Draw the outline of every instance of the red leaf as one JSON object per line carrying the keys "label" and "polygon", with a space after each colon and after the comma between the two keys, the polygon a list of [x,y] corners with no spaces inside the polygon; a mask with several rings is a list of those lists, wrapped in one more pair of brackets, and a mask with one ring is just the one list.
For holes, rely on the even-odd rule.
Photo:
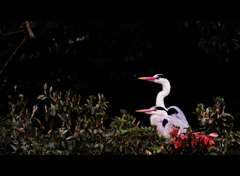
{"label": "red leaf", "polygon": [[208,137],[205,136],[204,140],[204,144],[207,145],[208,141]]}
{"label": "red leaf", "polygon": [[198,136],[198,138],[203,136],[205,134],[201,134],[200,132],[194,133],[194,134],[197,138]]}
{"label": "red leaf", "polygon": [[193,148],[197,145],[197,140],[195,139],[197,139],[195,135],[194,134],[191,138],[191,144]]}
{"label": "red leaf", "polygon": [[181,140],[182,144],[181,143],[182,148],[185,148],[186,146],[186,142],[183,140]]}
{"label": "red leaf", "polygon": [[24,130],[24,128],[20,128],[19,131],[22,132],[20,131]]}
{"label": "red leaf", "polygon": [[179,147],[178,142],[177,140],[174,144],[174,147],[177,149]]}
{"label": "red leaf", "polygon": [[180,136],[183,141],[186,137],[188,135],[186,134],[187,135],[182,134]]}
{"label": "red leaf", "polygon": [[213,138],[212,137],[208,137],[208,139],[211,147],[213,143],[214,146],[215,144],[215,142]]}
{"label": "red leaf", "polygon": [[175,143],[174,142],[174,146],[177,150],[178,147],[181,147],[181,142],[179,137]]}
{"label": "red leaf", "polygon": [[178,135],[179,136],[181,134],[181,130],[179,128],[177,136]]}
{"label": "red leaf", "polygon": [[174,136],[177,137],[178,130],[175,128],[174,131]]}
{"label": "red leaf", "polygon": [[175,137],[172,143],[175,143],[176,138]]}
{"label": "red leaf", "polygon": [[200,143],[202,143],[202,142],[205,137],[206,136],[202,136],[200,139]]}
{"label": "red leaf", "polygon": [[214,137],[218,137],[218,134],[214,132],[214,133],[209,134],[209,136]]}
{"label": "red leaf", "polygon": [[177,142],[178,147],[181,147],[182,141],[181,143],[181,138],[179,137],[176,142]]}

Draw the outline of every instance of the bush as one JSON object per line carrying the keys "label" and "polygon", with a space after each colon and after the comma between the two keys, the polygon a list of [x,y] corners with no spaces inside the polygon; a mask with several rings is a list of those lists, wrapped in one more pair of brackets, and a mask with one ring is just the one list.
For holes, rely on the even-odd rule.
{"label": "bush", "polygon": [[[98,93],[97,97],[90,95],[85,104],[80,104],[82,96],[78,95],[70,96],[70,90],[65,92],[65,100],[62,99],[62,92],[54,92],[51,86],[47,93],[47,83],[44,86],[44,93],[36,98],[41,101],[46,99],[50,102],[45,107],[45,112],[37,118],[36,113],[38,106],[34,106],[31,113],[26,108],[27,103],[23,98],[15,104],[10,104],[11,113],[3,118],[0,115],[0,150],[1,154],[18,155],[171,155],[176,154],[189,155],[200,154],[198,155],[209,154],[213,155],[220,154],[239,154],[240,132],[232,132],[233,122],[234,118],[230,114],[224,113],[225,106],[222,98],[218,97],[214,99],[215,103],[214,107],[210,108],[204,109],[202,104],[198,104],[195,113],[198,116],[201,128],[197,129],[197,133],[189,127],[185,134],[181,134],[178,127],[174,127],[170,129],[170,137],[159,135],[155,125],[148,127],[138,127],[140,121],[136,122],[136,118],[128,114],[126,110],[120,110],[121,116],[114,117],[109,129],[104,128],[103,121],[108,118],[105,112],[107,105],[106,97],[102,94]],[[47,126],[43,125],[40,117],[45,116],[45,122]],[[16,115],[16,108],[21,110]]]}

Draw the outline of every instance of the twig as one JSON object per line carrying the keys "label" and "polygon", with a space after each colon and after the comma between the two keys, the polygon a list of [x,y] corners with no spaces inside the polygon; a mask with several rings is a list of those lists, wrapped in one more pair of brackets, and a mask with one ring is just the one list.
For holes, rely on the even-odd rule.
{"label": "twig", "polygon": [[20,47],[25,41],[27,37],[27,35],[25,35],[24,39],[22,41],[19,46],[18,46],[10,57],[7,61],[4,66],[0,72],[1,75],[2,72],[8,64],[14,55]]}
{"label": "twig", "polygon": [[2,36],[5,36],[14,34],[23,32],[23,33],[27,31],[24,30],[21,30],[12,32],[6,34],[0,33]]}
{"label": "twig", "polygon": [[30,25],[28,21],[25,21],[26,26],[30,36],[30,38],[36,38],[33,33],[31,29]]}

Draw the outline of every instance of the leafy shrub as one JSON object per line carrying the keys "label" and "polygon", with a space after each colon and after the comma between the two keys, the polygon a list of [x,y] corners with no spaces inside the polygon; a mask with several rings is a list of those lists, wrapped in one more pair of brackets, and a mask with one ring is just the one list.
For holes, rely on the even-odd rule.
{"label": "leafy shrub", "polygon": [[[223,101],[220,97],[214,98],[215,104],[213,108],[204,109],[202,104],[198,104],[195,114],[198,116],[201,128],[193,131],[190,126],[184,134],[180,133],[179,127],[174,127],[170,129],[170,137],[159,135],[155,125],[148,127],[138,127],[140,121],[136,122],[136,118],[128,114],[126,110],[120,110],[121,116],[114,117],[109,129],[104,128],[103,121],[108,118],[105,112],[108,103],[104,95],[98,93],[97,97],[91,95],[86,101],[88,103],[82,104],[80,95],[70,96],[70,90],[65,92],[65,97],[63,101],[62,96],[62,92],[54,92],[52,86],[47,93],[47,83],[44,86],[44,93],[36,98],[41,101],[46,99],[50,102],[45,107],[45,112],[37,118],[36,113],[38,106],[34,105],[31,114],[26,107],[27,102],[23,98],[15,104],[10,104],[10,114],[3,118],[0,115],[0,150],[1,154],[30,155],[171,155],[175,154],[190,155],[200,154],[198,155],[209,154],[213,155],[220,154],[239,154],[240,132],[232,132],[233,122],[233,118],[230,114],[224,113],[225,106]],[[42,115],[48,127],[43,126],[41,120]],[[15,109],[20,109],[20,113],[16,113]]]}

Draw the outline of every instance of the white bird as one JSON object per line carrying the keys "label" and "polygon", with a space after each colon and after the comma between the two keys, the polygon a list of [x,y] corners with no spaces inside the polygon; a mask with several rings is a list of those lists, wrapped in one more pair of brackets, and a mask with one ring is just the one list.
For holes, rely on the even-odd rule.
{"label": "white bird", "polygon": [[[156,98],[156,105],[157,107],[161,107],[162,111],[157,113],[159,117],[160,115],[161,117],[161,119],[168,116],[171,116],[181,121],[184,125],[184,127],[189,127],[189,124],[185,116],[181,110],[176,106],[171,106],[168,108],[166,108],[164,102],[164,98],[169,95],[171,88],[170,84],[166,77],[162,74],[157,74],[152,77],[141,77],[138,79],[144,80],[151,81],[162,85],[162,91],[159,92]],[[174,121],[171,122],[174,123]],[[184,132],[186,131],[185,129]]]}
{"label": "white bird", "polygon": [[167,112],[163,107],[159,106],[155,106],[148,109],[138,110],[135,112],[143,112],[149,114],[151,114],[150,119],[150,121],[151,125],[155,125],[157,126],[157,130],[160,135],[163,135],[170,136],[169,133],[169,131],[170,127],[175,126],[179,126],[180,128],[181,133],[185,133],[186,131],[187,130],[183,128],[187,126],[182,122],[182,121],[177,118],[167,114]]}

